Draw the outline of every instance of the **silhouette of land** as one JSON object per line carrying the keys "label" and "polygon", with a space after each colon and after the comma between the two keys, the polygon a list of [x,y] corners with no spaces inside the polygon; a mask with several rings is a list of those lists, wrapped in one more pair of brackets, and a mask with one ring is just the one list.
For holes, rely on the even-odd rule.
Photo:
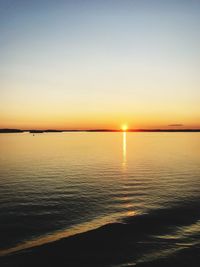
{"label": "silhouette of land", "polygon": [[0,129],[0,133],[20,133],[24,132],[24,130],[16,129]]}
{"label": "silhouette of land", "polygon": [[[79,129],[70,129],[64,130],[66,129],[61,130],[51,129],[44,130],[36,129],[28,129],[24,130],[18,129],[0,129],[0,133],[21,133],[25,132],[36,133],[50,133],[69,132],[123,132],[123,130],[119,129]],[[125,131],[128,132],[200,132],[200,129],[129,129]]]}

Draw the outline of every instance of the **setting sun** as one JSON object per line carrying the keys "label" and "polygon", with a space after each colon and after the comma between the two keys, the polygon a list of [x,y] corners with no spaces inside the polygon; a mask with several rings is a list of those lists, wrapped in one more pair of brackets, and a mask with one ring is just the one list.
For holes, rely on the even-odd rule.
{"label": "setting sun", "polygon": [[125,123],[124,126],[123,124],[121,128],[123,131],[127,131],[128,127]]}

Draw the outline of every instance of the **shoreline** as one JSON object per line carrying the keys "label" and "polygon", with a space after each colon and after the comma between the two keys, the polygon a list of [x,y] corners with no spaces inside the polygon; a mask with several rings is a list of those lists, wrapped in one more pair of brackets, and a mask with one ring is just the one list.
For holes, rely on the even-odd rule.
{"label": "shoreline", "polygon": [[39,130],[41,129],[36,130],[32,130],[28,129],[29,130],[13,129],[0,129],[0,133],[23,133],[28,132],[33,134],[38,133],[56,133],[75,132],[128,132],[135,132],[133,133],[142,132],[160,132],[158,133],[167,132],[200,132],[200,129],[129,129],[125,131],[121,130],[113,129],[114,130],[108,129],[93,129],[77,130],[73,129],[65,130]]}

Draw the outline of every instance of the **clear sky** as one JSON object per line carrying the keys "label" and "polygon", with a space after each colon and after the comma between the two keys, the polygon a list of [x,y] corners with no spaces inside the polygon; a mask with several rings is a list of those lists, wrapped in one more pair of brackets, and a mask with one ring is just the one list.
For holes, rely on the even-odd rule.
{"label": "clear sky", "polygon": [[95,0],[0,0],[0,128],[54,128],[58,129],[81,128],[119,128],[123,123],[127,123],[130,128],[153,128],[157,127],[166,128],[173,124],[182,124],[184,128],[200,128],[200,0],[195,0]]}

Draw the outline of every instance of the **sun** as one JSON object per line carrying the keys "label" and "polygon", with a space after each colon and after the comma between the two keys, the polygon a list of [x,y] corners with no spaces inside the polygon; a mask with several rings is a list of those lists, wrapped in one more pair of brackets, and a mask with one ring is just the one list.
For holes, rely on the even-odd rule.
{"label": "sun", "polygon": [[124,126],[123,124],[121,128],[123,131],[127,131],[128,127],[125,123]]}

